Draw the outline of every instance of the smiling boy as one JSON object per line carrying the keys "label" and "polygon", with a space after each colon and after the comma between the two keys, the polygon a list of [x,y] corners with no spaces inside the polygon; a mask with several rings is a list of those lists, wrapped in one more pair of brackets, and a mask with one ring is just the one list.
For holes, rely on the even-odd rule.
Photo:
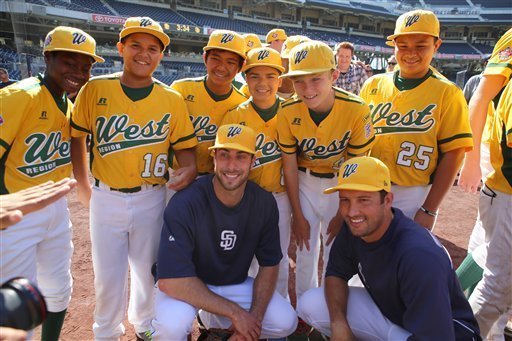
{"label": "smiling boy", "polygon": [[[169,38],[158,23],[147,17],[134,17],[127,19],[121,32],[117,48],[124,61],[123,72],[96,78],[87,84],[78,95],[72,117],[72,143],[73,163],[81,200],[84,205],[90,205],[90,221],[96,304],[93,329],[96,339],[118,339],[124,332],[123,321],[126,309],[128,265],[131,279],[128,319],[134,326],[138,338],[146,338],[153,316],[154,281],[150,270],[156,259],[165,203],[165,187],[169,153],[174,152],[181,166],[174,174],[174,180],[170,186],[174,190],[181,190],[193,181],[196,176],[194,148],[197,143],[184,101],[180,95],[167,86],[153,79],[152,75],[163,56],[163,51],[169,43]],[[88,181],[85,157],[85,138],[86,134],[92,134],[90,165],[94,183],[92,190]]]}
{"label": "smiling boy", "polygon": [[277,143],[277,118],[281,105],[281,101],[277,95],[277,91],[281,83],[279,77],[284,70],[281,61],[281,56],[277,51],[269,47],[252,49],[247,56],[247,61],[244,70],[251,98],[226,114],[222,124],[241,124],[251,128],[257,133],[256,156],[249,178],[265,190],[272,193],[277,202],[279,213],[279,227],[281,246],[283,257],[280,262],[277,290],[283,297],[288,298],[288,278],[289,266],[288,249],[290,238],[290,222],[291,214],[289,202],[285,190],[282,174],[282,166],[281,151]]}
{"label": "smiling boy", "polygon": [[[2,108],[0,128],[0,194],[13,193],[51,180],[57,182],[69,176],[71,171],[70,144],[70,119],[72,104],[65,94],[76,92],[88,81],[93,63],[105,61],[95,53],[96,43],[94,39],[82,30],[70,27],[58,26],[47,34],[43,50],[46,67],[44,74],[25,79],[0,91],[0,101]],[[26,216],[23,220],[0,233],[0,284],[19,275],[37,283],[45,297],[48,308],[47,318],[43,325],[41,336],[42,340],[58,340],[71,295],[72,283],[70,268],[73,249],[71,224],[66,198],[64,197],[38,211]]]}
{"label": "smiling boy", "polygon": [[397,20],[394,34],[389,36],[387,44],[394,47],[399,70],[392,73],[378,75],[365,82],[360,95],[370,105],[372,112],[372,120],[376,133],[375,143],[371,151],[371,155],[383,161],[391,171],[392,190],[395,195],[395,205],[403,210],[404,214],[426,228],[433,229],[439,207],[448,190],[452,185],[465,153],[473,147],[466,103],[462,92],[456,85],[433,72],[429,65],[441,44],[439,21],[433,12],[422,10],[415,10],[401,15]]}
{"label": "smiling boy", "polygon": [[291,77],[297,94],[282,104],[282,111],[278,116],[278,141],[282,154],[285,186],[292,210],[292,232],[295,236],[298,247],[297,251],[296,290],[298,297],[307,290],[318,285],[317,277],[318,259],[320,251],[320,233],[324,242],[324,264],[327,264],[327,258],[331,242],[341,226],[341,219],[335,219],[330,223],[337,213],[338,199],[335,195],[323,195],[322,188],[334,185],[340,166],[346,158],[367,153],[372,145],[374,134],[369,115],[369,107],[358,97],[331,85],[338,75],[332,50],[323,42],[314,41],[301,43],[290,51],[289,64],[289,72],[280,77]]}
{"label": "smiling boy", "polygon": [[241,92],[232,85],[233,80],[244,64],[246,57],[245,51],[246,47],[244,38],[236,32],[225,30],[217,30],[211,33],[207,45],[203,48],[204,52],[203,57],[207,72],[206,76],[195,78],[182,79],[174,82],[171,87],[182,95],[185,100],[190,117],[199,143],[196,152],[197,167],[199,175],[205,175],[213,172],[213,160],[208,149],[213,145],[218,127],[228,110],[247,100]]}

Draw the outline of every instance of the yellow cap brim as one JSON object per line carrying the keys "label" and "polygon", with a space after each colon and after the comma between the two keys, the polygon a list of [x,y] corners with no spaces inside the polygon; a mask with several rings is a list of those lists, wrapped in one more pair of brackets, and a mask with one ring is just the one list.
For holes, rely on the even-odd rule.
{"label": "yellow cap brim", "polygon": [[265,66],[273,68],[277,70],[282,73],[286,69],[283,67],[278,65],[267,63],[258,63],[260,64],[246,65],[244,66],[242,70],[244,72],[251,69],[252,68],[261,66]]}
{"label": "yellow cap brim", "polygon": [[431,36],[438,38],[437,36],[424,32],[405,32],[407,33],[394,34],[387,37],[386,45],[393,47],[395,46],[394,41],[394,39],[398,37],[399,36],[405,35],[420,34]]}
{"label": "yellow cap brim", "polygon": [[138,33],[144,33],[152,35],[159,39],[164,46],[164,49],[169,45],[170,41],[170,39],[167,34],[147,27],[143,27],[135,26],[133,27],[129,27],[122,30],[120,34],[120,39],[122,39],[127,36],[131,34]]}
{"label": "yellow cap brim", "polygon": [[46,52],[61,51],[75,53],[81,54],[89,56],[93,58],[95,62],[103,63],[105,60],[101,57],[98,56],[94,54],[83,51],[73,49],[63,48],[48,48],[43,51],[43,53]]}
{"label": "yellow cap brim", "polygon": [[255,154],[255,150],[252,150],[244,146],[237,143],[226,143],[222,144],[217,144],[208,148],[209,150],[220,149],[231,149],[240,151],[245,152],[251,154]]}
{"label": "yellow cap brim", "polygon": [[222,47],[212,46],[205,46],[203,49],[204,52],[215,49],[227,51],[234,53],[240,56],[245,60],[247,57],[245,53],[242,53],[236,50]]}
{"label": "yellow cap brim", "polygon": [[324,194],[330,194],[337,191],[342,190],[356,190],[370,192],[378,192],[385,189],[380,187],[370,186],[372,185],[358,184],[341,184],[324,190]]}
{"label": "yellow cap brim", "polygon": [[321,73],[333,70],[333,68],[321,68],[317,69],[299,70],[297,70],[291,71],[287,73],[280,76],[280,78],[285,78],[290,77],[307,75]]}

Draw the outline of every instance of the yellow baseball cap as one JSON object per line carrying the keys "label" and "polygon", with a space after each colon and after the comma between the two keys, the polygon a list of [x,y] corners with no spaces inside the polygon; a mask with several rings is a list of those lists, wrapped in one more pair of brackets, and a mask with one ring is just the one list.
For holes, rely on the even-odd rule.
{"label": "yellow baseball cap", "polygon": [[294,47],[302,43],[307,42],[312,40],[309,37],[300,35],[295,35],[287,38],[284,43],[282,49],[281,53],[281,57],[286,59],[289,58],[290,52]]}
{"label": "yellow baseball cap", "polygon": [[280,54],[275,50],[271,48],[267,47],[253,49],[247,53],[247,60],[245,65],[243,69],[244,72],[254,67],[261,66],[268,66],[277,69],[281,74],[285,70],[283,66]]}
{"label": "yellow baseball cap", "polygon": [[259,38],[256,34],[248,33],[250,34],[244,34],[243,36],[245,41],[246,53],[253,49],[262,47],[262,44]]}
{"label": "yellow baseball cap", "polygon": [[391,192],[391,187],[390,172],[387,166],[380,160],[369,156],[362,156],[350,159],[342,164],[338,180],[338,185],[324,190],[324,194],[329,194],[339,190],[355,190],[373,192],[377,192],[383,190],[387,192]]}
{"label": "yellow baseball cap", "polygon": [[433,12],[425,10],[416,10],[404,13],[397,19],[394,34],[387,37],[386,45],[390,46],[394,46],[394,39],[400,35],[419,34],[424,34],[439,38],[440,32],[440,24],[438,19]]}
{"label": "yellow baseball cap", "polygon": [[256,138],[256,134],[253,129],[249,127],[237,124],[230,124],[226,125],[220,126],[217,132],[215,143],[213,146],[209,147],[209,150],[218,149],[232,149],[253,154],[255,154]]}
{"label": "yellow baseball cap", "polygon": [[287,38],[286,32],[282,29],[277,29],[277,28],[269,31],[266,36],[266,43],[269,44],[273,41],[278,40],[286,40]]}
{"label": "yellow baseball cap", "polygon": [[152,35],[161,41],[165,49],[169,45],[170,41],[169,37],[163,30],[160,24],[149,17],[129,17],[125,22],[121,31],[119,35],[120,40],[129,35],[135,33],[144,33]]}
{"label": "yellow baseball cap", "polygon": [[96,55],[96,43],[95,39],[85,32],[77,28],[62,26],[58,26],[48,33],[45,39],[44,44],[43,52],[64,51],[87,55],[93,58],[95,62],[104,62],[104,59]]}
{"label": "yellow baseball cap", "polygon": [[207,45],[203,49],[205,52],[214,49],[218,49],[232,52],[239,55],[244,59],[246,59],[245,48],[245,41],[243,37],[239,34],[233,31],[227,30],[214,30],[210,35]]}
{"label": "yellow baseball cap", "polygon": [[317,41],[312,41],[308,42],[305,42],[296,46],[290,51],[289,60],[289,72],[280,76],[281,77],[289,77],[313,74],[324,72],[335,69],[336,65],[333,51],[329,47],[327,44]]}

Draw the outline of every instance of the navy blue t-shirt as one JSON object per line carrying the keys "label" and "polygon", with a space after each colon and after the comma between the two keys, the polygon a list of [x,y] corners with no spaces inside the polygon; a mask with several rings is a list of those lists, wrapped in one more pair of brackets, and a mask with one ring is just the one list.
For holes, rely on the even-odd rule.
{"label": "navy blue t-shirt", "polygon": [[198,179],[187,188],[176,193],[170,201],[165,211],[158,256],[158,278],[172,278],[197,277],[207,284],[216,285],[224,285],[239,284],[246,280],[251,261],[255,255],[260,266],[273,266],[278,264],[282,257],[280,245],[278,224],[279,216],[276,202],[272,194],[262,189],[253,182],[248,181],[243,198],[237,206],[230,208],[222,204],[215,195],[212,181],[213,174]]}
{"label": "navy blue t-shirt", "polygon": [[380,240],[368,244],[360,238],[353,236],[345,222],[331,249],[325,276],[337,276],[347,281],[357,273],[379,309],[389,320],[409,331],[412,335],[411,339],[450,340],[456,339],[454,325],[461,323],[478,333],[479,329],[469,304],[462,291],[448,255],[434,236],[428,231],[407,217],[398,208],[393,208],[394,217],[388,229]]}

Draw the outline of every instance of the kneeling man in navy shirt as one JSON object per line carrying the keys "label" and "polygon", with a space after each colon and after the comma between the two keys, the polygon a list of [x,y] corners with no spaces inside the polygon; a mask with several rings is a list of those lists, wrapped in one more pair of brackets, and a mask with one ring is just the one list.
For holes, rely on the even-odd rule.
{"label": "kneeling man in navy shirt", "polygon": [[[379,160],[371,157],[356,157],[345,162],[341,168],[337,186],[325,190],[325,194],[339,191],[339,210],[344,219],[344,223],[332,246],[326,271],[325,288],[312,289],[303,294],[298,303],[298,315],[305,321],[334,340],[364,339],[369,340],[476,340],[480,339],[478,326],[468,302],[462,292],[448,254],[436,238],[427,230],[408,218],[398,209],[392,207],[393,198],[389,171],[386,165]],[[347,281],[357,273],[365,287],[348,286]]]}
{"label": "kneeling man in navy shirt", "polygon": [[[224,125],[219,128],[214,146],[210,147],[215,165],[214,174],[201,177],[185,189],[174,194],[165,211],[163,227],[158,256],[158,287],[155,310],[156,316],[153,322],[155,340],[186,340],[197,312],[206,328],[232,329],[233,339],[251,340],[286,337],[295,331],[297,324],[297,316],[291,304],[275,291],[278,273],[278,266],[282,256],[279,239],[278,221],[279,215],[274,196],[247,180],[254,160],[256,136],[251,128],[240,125]],[[254,256],[259,262],[259,271],[255,278],[248,277],[248,270]]]}

